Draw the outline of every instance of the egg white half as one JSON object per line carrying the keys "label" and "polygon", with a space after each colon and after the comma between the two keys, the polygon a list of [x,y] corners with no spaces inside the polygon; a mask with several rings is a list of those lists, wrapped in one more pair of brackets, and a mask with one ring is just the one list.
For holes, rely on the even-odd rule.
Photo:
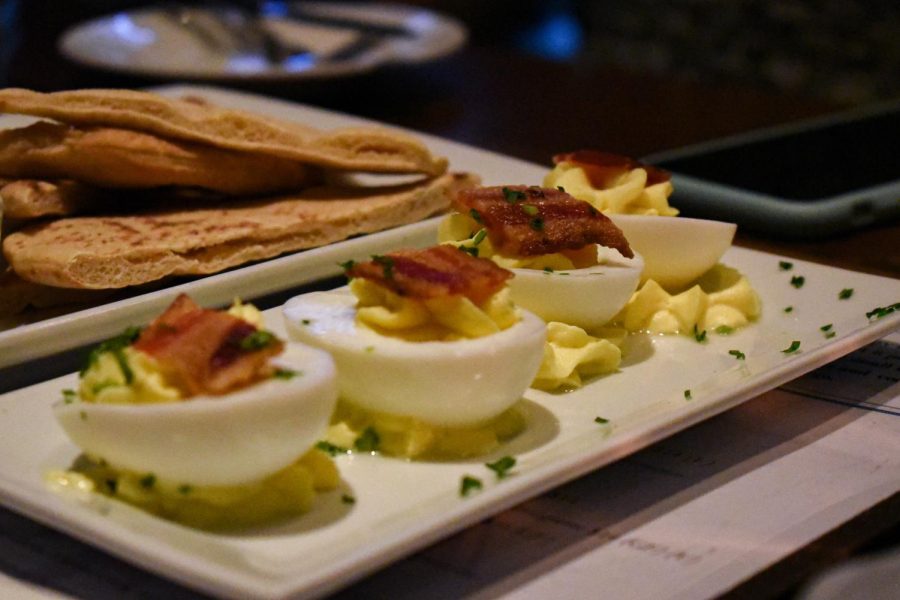
{"label": "egg white half", "polygon": [[610,321],[624,306],[638,286],[644,266],[643,258],[637,253],[630,260],[614,249],[598,246],[598,257],[602,263],[592,267],[550,272],[537,269],[512,268],[515,276],[509,283],[511,297],[516,304],[533,312],[546,321],[555,321],[588,329],[599,327]]}
{"label": "egg white half", "polygon": [[104,460],[114,467],[141,473],[151,473],[167,481],[196,485],[234,485],[258,480],[292,463],[313,445],[326,428],[337,399],[336,372],[333,360],[322,350],[289,343],[283,354],[273,359],[272,364],[298,373],[290,379],[272,378],[232,393],[220,396],[198,396],[179,402],[160,404],[103,404],[83,402],[57,403],[53,407],[55,417],[74,443],[92,457]]}
{"label": "egg white half", "polygon": [[653,279],[667,290],[677,290],[695,280],[715,265],[730,246],[736,231],[736,224],[696,218],[617,214],[608,214],[609,218],[621,229],[634,251],[642,255],[645,263],[643,280]]}
{"label": "egg white half", "polygon": [[341,397],[366,410],[412,417],[438,427],[463,427],[483,423],[497,416],[518,401],[534,377],[541,363],[546,333],[545,324],[534,314],[523,310],[521,320],[505,330],[479,338],[450,341],[413,342],[383,335],[356,323],[356,299],[346,287],[327,292],[315,292],[293,298],[285,304],[283,311],[288,332],[293,339],[319,347],[331,353],[337,365],[339,386]]}

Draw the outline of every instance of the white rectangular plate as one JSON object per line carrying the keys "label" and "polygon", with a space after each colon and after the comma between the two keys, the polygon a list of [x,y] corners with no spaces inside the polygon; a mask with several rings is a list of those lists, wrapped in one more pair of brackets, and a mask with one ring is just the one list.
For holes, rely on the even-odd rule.
{"label": "white rectangular plate", "polygon": [[[66,467],[79,453],[54,422],[49,406],[60,398],[61,389],[75,387],[75,374],[0,395],[0,500],[5,505],[161,575],[221,597],[276,598],[318,596],[337,589],[397,559],[499,511],[639,449],[880,338],[900,326],[900,312],[872,321],[865,312],[900,301],[900,281],[796,261],[792,271],[780,271],[778,256],[733,247],[722,261],[746,274],[763,299],[764,311],[758,323],[730,336],[714,336],[703,345],[687,337],[632,337],[620,373],[594,380],[576,392],[556,395],[530,390],[525,395],[531,419],[527,431],[487,458],[460,462],[414,463],[367,455],[339,456],[343,488],[320,497],[310,514],[276,527],[239,534],[210,534],[175,525],[103,497],[86,501],[54,494],[43,484],[46,471]],[[545,169],[437,140],[434,149],[449,156],[454,167],[480,173],[487,183],[538,183]],[[203,90],[212,100],[258,110],[281,107],[287,115],[302,109],[268,101]],[[482,463],[510,454],[519,459],[512,476],[498,482]],[[484,481],[484,490],[463,499],[458,492],[461,478],[468,474]],[[276,308],[266,312],[268,326],[282,332],[280,312]],[[289,257],[292,269],[302,269],[309,252]],[[434,235],[434,221],[414,227],[420,236]],[[371,252],[366,246],[346,247],[350,258]],[[798,289],[789,284],[792,275],[803,275],[806,283]],[[802,344],[795,354],[782,353],[795,339]],[[837,296],[843,288],[854,288],[852,297],[842,301]],[[836,336],[828,339],[819,328],[830,323]],[[389,233],[385,245],[399,240],[403,233]],[[355,505],[341,502],[342,493],[356,497]],[[747,358],[739,362],[728,350],[741,350]],[[346,121],[332,115],[323,128]],[[252,280],[256,267],[240,271]],[[692,400],[685,400],[685,389],[691,389]]]}

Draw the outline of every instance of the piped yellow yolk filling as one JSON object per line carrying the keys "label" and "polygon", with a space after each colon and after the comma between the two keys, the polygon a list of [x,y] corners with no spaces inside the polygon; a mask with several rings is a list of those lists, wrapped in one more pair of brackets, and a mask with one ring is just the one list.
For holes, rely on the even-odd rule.
{"label": "piped yellow yolk filling", "polygon": [[598,264],[598,252],[594,244],[577,251],[560,252],[534,256],[514,257],[506,256],[496,252],[481,226],[469,216],[461,213],[454,213],[445,217],[439,225],[438,242],[458,247],[478,257],[490,259],[503,268],[509,269],[513,268],[559,271],[563,271],[594,266]]}
{"label": "piped yellow yolk filling", "polygon": [[358,298],[356,321],[383,335],[411,341],[447,341],[482,337],[508,328],[520,320],[520,315],[510,298],[508,288],[503,288],[479,306],[464,296],[450,296],[422,300],[403,297],[388,289],[362,278],[354,278],[349,285],[351,292]]}
{"label": "piped yellow yolk filling", "polygon": [[678,215],[678,210],[670,206],[668,200],[673,191],[673,187],[670,181],[664,181],[647,186],[647,171],[641,168],[632,169],[615,178],[608,187],[601,189],[593,187],[585,171],[575,163],[561,162],[549,173],[545,176],[543,186],[552,188],[561,187],[572,196],[590,203],[599,210],[608,214],[626,214],[672,216]]}
{"label": "piped yellow yolk filling", "polygon": [[370,411],[340,400],[326,436],[327,442],[338,448],[353,451],[373,451],[392,456],[413,459],[431,458],[448,459],[484,455],[494,450],[504,441],[514,437],[524,430],[527,421],[522,409],[517,404],[486,423],[467,427],[441,427],[410,417]]}
{"label": "piped yellow yolk filling", "polygon": [[706,331],[726,334],[755,320],[761,314],[761,300],[746,278],[735,269],[719,264],[698,279],[695,285],[680,293],[670,294],[653,280],[647,281],[633,296],[614,320],[631,332],[640,331],[663,334],[701,334]]}
{"label": "piped yellow yolk filling", "polygon": [[544,390],[571,389],[581,387],[585,377],[599,376],[615,372],[620,365],[622,353],[620,348],[627,334],[622,328],[604,328],[591,334],[578,327],[558,322],[549,322],[547,340],[541,365],[531,387]]}
{"label": "piped yellow yolk filling", "polygon": [[267,523],[301,514],[311,509],[317,492],[331,490],[339,485],[340,478],[336,467],[330,457],[320,450],[312,449],[292,464],[256,482],[227,486],[195,486],[161,480],[153,475],[114,470],[105,463],[81,456],[69,471],[54,471],[47,475],[48,484],[60,490],[84,494],[95,492],[124,501],[158,516],[187,525],[204,529],[236,529]]}

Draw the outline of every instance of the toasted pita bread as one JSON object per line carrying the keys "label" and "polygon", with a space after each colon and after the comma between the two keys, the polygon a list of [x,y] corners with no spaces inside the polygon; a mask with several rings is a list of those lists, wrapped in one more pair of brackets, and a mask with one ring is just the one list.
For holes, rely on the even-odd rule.
{"label": "toasted pita bread", "polygon": [[0,113],[28,114],[78,126],[107,126],[146,132],[163,137],[196,142],[232,150],[270,155],[330,168],[378,172],[440,174],[446,171],[447,159],[433,157],[423,144],[411,136],[384,128],[347,128],[324,133],[296,123],[277,120],[241,111],[221,108],[193,101],[171,99],[150,93],[130,90],[79,90],[48,93],[41,93],[23,89],[10,88],[0,91]]}
{"label": "toasted pita bread", "polygon": [[0,270],[0,317],[5,317],[17,314],[28,308],[42,309],[55,307],[69,304],[90,303],[105,299],[111,294],[112,290],[62,289],[30,282],[22,279],[10,269]]}
{"label": "toasted pita bread", "polygon": [[0,180],[0,198],[3,204],[4,216],[10,219],[24,220],[50,216],[62,216],[82,212],[93,205],[97,190],[89,186],[73,181],[61,181],[57,182],[34,180],[17,180],[6,182]]}
{"label": "toasted pita bread", "polygon": [[300,189],[320,181],[319,170],[295,161],[271,156],[227,150],[190,142],[166,140],[150,134],[122,129],[101,127],[84,130],[66,125],[42,121],[26,127],[0,131],[0,175],[9,178],[72,179],[99,187],[142,188],[165,186],[181,186],[200,187],[234,195],[260,195]]}
{"label": "toasted pita bread", "polygon": [[223,208],[147,212],[137,216],[66,218],[31,226],[11,234],[3,241],[3,251],[10,265],[22,278],[38,283],[62,287],[99,289],[132,286],[167,276],[209,274],[251,261],[269,258],[283,253],[327,244],[353,236],[414,222],[448,209],[451,197],[460,189],[474,185],[478,181],[471,175],[447,174],[423,182],[378,189],[363,187],[319,187],[291,196],[237,202]]}

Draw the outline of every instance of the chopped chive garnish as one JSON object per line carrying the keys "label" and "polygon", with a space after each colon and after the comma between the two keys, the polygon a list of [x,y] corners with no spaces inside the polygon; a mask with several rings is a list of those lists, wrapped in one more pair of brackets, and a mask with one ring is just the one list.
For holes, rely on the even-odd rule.
{"label": "chopped chive garnish", "polygon": [[122,334],[105,341],[100,344],[90,352],[85,364],[79,373],[83,377],[87,370],[96,363],[102,353],[108,352],[112,352],[118,362],[127,382],[131,383],[133,377],[133,373],[128,365],[123,352],[124,348],[131,345],[139,336],[141,332],[141,328],[133,326],[124,330]]}
{"label": "chopped chive garnish", "polygon": [[692,398],[692,393],[690,389],[685,389],[683,393],[685,401],[686,400],[691,400]]}
{"label": "chopped chive garnish", "polygon": [[552,267],[546,266],[542,270],[546,273],[553,273],[554,271],[554,269]]}
{"label": "chopped chive garnish", "polygon": [[302,372],[294,370],[283,368],[278,368],[274,371],[273,376],[275,378],[285,380],[289,380],[297,376],[302,374]]}
{"label": "chopped chive garnish", "polygon": [[789,354],[797,352],[799,350],[801,343],[799,340],[793,340],[788,348],[782,350],[782,353]]}
{"label": "chopped chive garnish", "polygon": [[557,190],[564,193],[566,192],[565,188],[562,186],[557,186]]}
{"label": "chopped chive garnish", "polygon": [[476,247],[458,246],[459,250],[472,256],[477,258],[479,255],[479,249]]}
{"label": "chopped chive garnish", "polygon": [[900,310],[900,302],[883,307],[877,307],[870,311],[866,312],[866,317],[871,320],[874,319],[879,319],[884,317],[896,311]]}
{"label": "chopped chive garnish", "polygon": [[355,497],[352,496],[348,494],[342,494],[341,499],[342,503],[350,505],[355,504],[356,500]]}
{"label": "chopped chive garnish", "polygon": [[70,404],[74,402],[77,398],[77,392],[72,389],[62,389],[63,401],[66,404]]}
{"label": "chopped chive garnish", "polygon": [[729,335],[734,332],[734,328],[730,326],[724,325],[716,327],[715,332],[720,335]]}
{"label": "chopped chive garnish", "polygon": [[599,424],[604,425],[609,423],[609,420],[605,418],[598,416],[594,418],[594,422]]}
{"label": "chopped chive garnish", "polygon": [[373,452],[377,451],[380,443],[380,438],[377,432],[371,427],[367,427],[359,437],[354,442],[354,449],[361,452]]}
{"label": "chopped chive garnish", "polygon": [[745,354],[738,350],[736,350],[732,349],[734,350],[729,350],[729,354],[733,356],[738,360],[745,360]]}
{"label": "chopped chive garnish", "polygon": [[700,331],[697,325],[695,323],[693,330],[693,334],[697,342],[702,343],[707,340],[707,330]]}
{"label": "chopped chive garnish", "polygon": [[840,291],[838,297],[840,300],[844,300],[848,299],[852,296],[854,292],[854,288],[845,288]]}
{"label": "chopped chive garnish", "polygon": [[143,477],[139,480],[139,484],[145,489],[149,489],[153,488],[156,482],[157,478],[153,473],[149,473]]}
{"label": "chopped chive garnish", "polygon": [[181,484],[177,489],[178,492],[183,495],[189,495],[193,490],[192,486],[191,486],[187,484]]}
{"label": "chopped chive garnish", "polygon": [[473,208],[474,209],[470,209],[469,214],[472,219],[478,223],[482,223],[482,218],[480,214],[477,210]]}
{"label": "chopped chive garnish", "polygon": [[338,454],[345,454],[350,451],[346,448],[336,445],[324,440],[323,440],[316,443],[315,447],[319,450],[323,451],[331,456],[335,456]]}
{"label": "chopped chive garnish", "polygon": [[472,239],[473,246],[478,246],[485,238],[487,234],[485,229],[481,228],[475,235]]}
{"label": "chopped chive garnish", "polygon": [[826,332],[830,331],[833,327],[833,324],[828,324],[821,326],[820,329],[822,332]]}
{"label": "chopped chive garnish", "polygon": [[112,380],[106,380],[96,384],[91,387],[91,391],[95,396],[101,392],[105,389],[112,387],[118,387],[122,385],[117,382]]}
{"label": "chopped chive garnish", "polygon": [[516,464],[516,459],[511,456],[505,456],[492,463],[486,463],[485,466],[496,473],[498,479],[502,479],[507,476],[509,472]]}
{"label": "chopped chive garnish", "polygon": [[483,485],[480,479],[468,475],[464,475],[461,481],[459,493],[461,497],[467,497],[471,492],[483,489]]}
{"label": "chopped chive garnish", "polygon": [[383,275],[386,280],[393,280],[393,274],[394,262],[392,258],[388,256],[378,255],[372,255],[373,261],[379,264],[383,267]]}
{"label": "chopped chive garnish", "polygon": [[522,204],[521,207],[523,212],[530,216],[534,216],[538,214],[539,210],[537,206],[530,204]]}
{"label": "chopped chive garnish", "polygon": [[239,343],[240,350],[251,351],[262,349],[276,342],[276,336],[271,332],[266,330],[258,329],[241,339]]}
{"label": "chopped chive garnish", "polygon": [[503,187],[502,192],[506,201],[510,203],[514,203],[526,199],[527,197],[525,193],[520,191],[511,189],[507,187]]}
{"label": "chopped chive garnish", "polygon": [[802,287],[805,282],[805,277],[801,276],[793,276],[790,281],[791,285],[798,289]]}
{"label": "chopped chive garnish", "polygon": [[833,324],[828,324],[820,327],[820,331],[822,331],[826,339],[830,339],[836,336],[836,332],[833,329]]}
{"label": "chopped chive garnish", "polygon": [[783,309],[783,312],[787,313],[791,313],[793,310],[793,306],[788,306]]}
{"label": "chopped chive garnish", "polygon": [[302,319],[301,321],[302,325],[310,325],[312,322],[312,320],[310,319]]}
{"label": "chopped chive garnish", "polygon": [[351,259],[346,261],[338,263],[338,264],[344,271],[348,271],[352,269],[355,265],[355,261]]}
{"label": "chopped chive garnish", "polygon": [[785,271],[789,270],[793,268],[793,263],[786,261],[781,261],[780,260],[779,265],[780,270]]}
{"label": "chopped chive garnish", "polygon": [[106,479],[104,482],[111,495],[112,494],[115,494],[117,490],[118,481],[113,478],[109,479]]}
{"label": "chopped chive garnish", "polygon": [[531,220],[530,225],[531,228],[537,231],[542,231],[544,227],[544,222],[542,218],[538,217]]}

